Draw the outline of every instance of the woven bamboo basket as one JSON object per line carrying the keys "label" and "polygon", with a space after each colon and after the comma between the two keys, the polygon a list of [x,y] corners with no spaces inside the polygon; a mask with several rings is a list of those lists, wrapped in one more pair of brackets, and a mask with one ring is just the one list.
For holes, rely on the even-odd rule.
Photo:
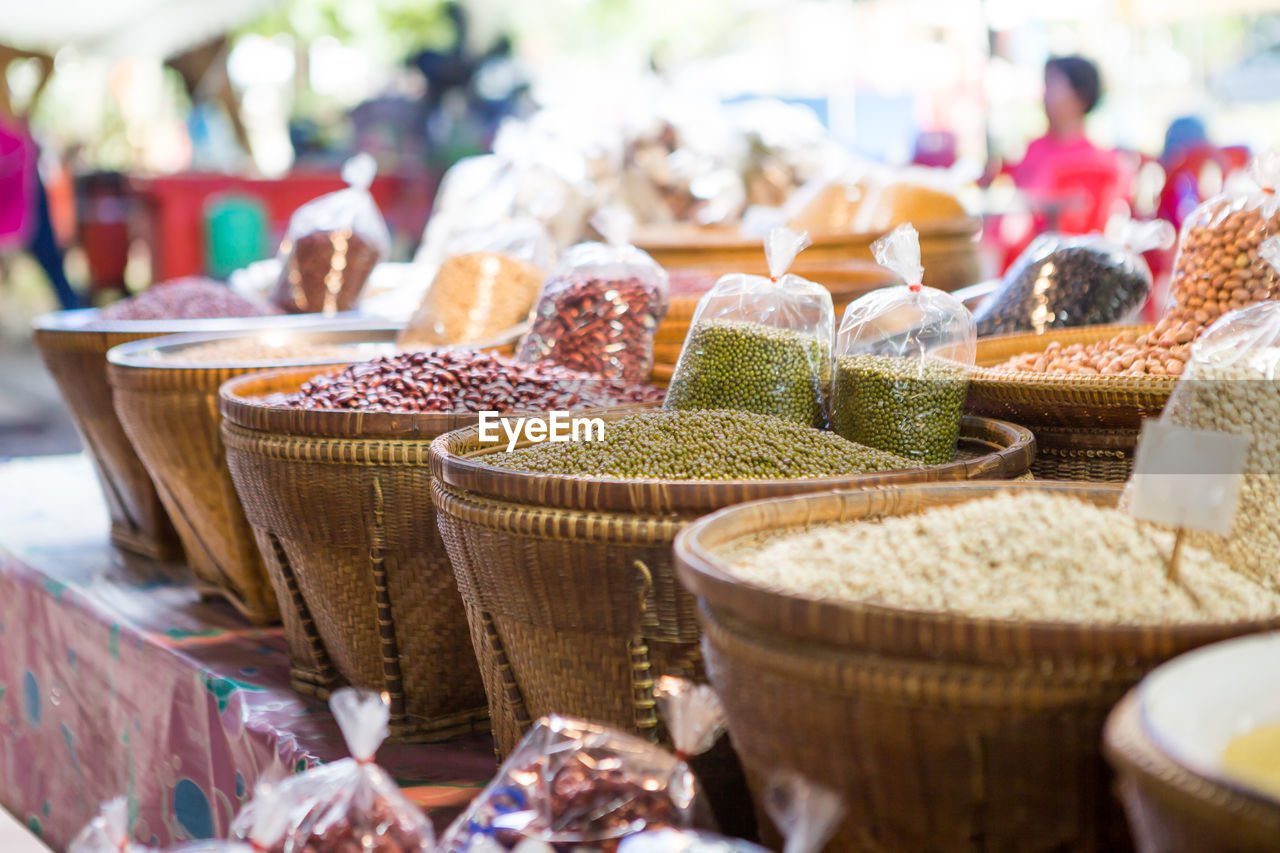
{"label": "woven bamboo basket", "polygon": [[[637,229],[633,240],[661,265],[668,268],[713,265],[723,265],[728,272],[758,265],[762,257],[761,239],[743,237],[737,229],[682,224],[674,226],[651,226]],[[981,277],[975,240],[980,230],[980,222],[970,216],[918,224],[923,265],[931,286],[949,291],[976,283]],[[812,234],[813,241],[802,256],[804,263],[835,261],[874,260],[870,246],[883,232],[847,234]]]}
{"label": "woven bamboo basket", "polygon": [[1124,805],[1138,849],[1162,853],[1201,853],[1205,851],[1237,851],[1241,853],[1266,853],[1276,850],[1280,836],[1280,803],[1195,773],[1170,759],[1144,731],[1137,692],[1131,692],[1115,707],[1105,725],[1104,753],[1117,774],[1117,792]]}
{"label": "woven bamboo basket", "polygon": [[470,618],[472,635],[489,699],[493,730],[500,755],[508,754],[533,719],[552,712],[587,717],[645,736],[657,736],[651,680],[661,674],[703,679],[693,599],[676,583],[671,560],[671,541],[686,523],[711,510],[752,498],[887,482],[1012,478],[1025,472],[1035,451],[1029,431],[1003,422],[967,417],[961,434],[965,460],[940,466],[856,477],[775,481],[636,481],[537,475],[485,465],[482,455],[495,449],[479,441],[477,429],[463,430],[437,438],[432,447],[433,491],[440,526]]}
{"label": "woven bamboo basket", "polygon": [[1176,377],[1085,376],[998,371],[989,369],[1018,354],[1043,351],[1053,341],[1066,345],[1106,340],[1127,329],[1143,334],[1150,326],[1097,326],[1055,331],[1040,335],[1022,334],[979,339],[977,350],[977,369],[970,379],[967,410],[986,416],[1006,419],[1030,427],[1036,435],[1038,452],[1032,471],[1038,479],[1122,482],[1130,475],[1142,419],[1159,415],[1176,382]]}
{"label": "woven bamboo basket", "polygon": [[815,599],[750,585],[729,575],[719,554],[744,539],[831,522],[870,521],[989,496],[1003,489],[1041,489],[1078,496],[1099,505],[1115,505],[1121,488],[1098,484],[964,484],[895,486],[762,501],[726,509],[686,527],[674,545],[679,578],[698,598],[708,672],[727,709],[730,733],[758,803],[765,779],[776,768],[792,769],[841,792],[849,810],[828,851],[994,850],[1128,850],[1128,834],[1101,753],[1102,726],[1110,708],[1153,667],[1191,648],[1277,624],[1255,623],[1126,627],[980,619],[947,614]]}
{"label": "woven bamboo basket", "polygon": [[45,364],[59,388],[97,472],[110,513],[112,542],[123,549],[158,559],[176,559],[182,557],[182,546],[143,463],[137,456],[114,410],[107,374],[106,352],[112,347],[135,340],[183,332],[212,332],[315,325],[334,320],[310,315],[194,320],[117,321],[100,328],[87,328],[99,318],[97,308],[43,314],[34,321],[34,338]]}
{"label": "woven bamboo basket", "polygon": [[273,393],[296,391],[315,371],[286,370],[237,377],[221,388],[222,432],[229,470],[281,606],[295,689],[322,697],[345,683],[389,693],[393,736],[402,739],[441,739],[487,727],[487,705],[464,608],[435,520],[428,455],[430,441],[445,432],[476,424],[476,415],[457,415],[298,410],[268,406],[257,398]]}
{"label": "woven bamboo basket", "polygon": [[250,528],[246,520],[229,473],[219,429],[218,388],[229,378],[284,366],[305,366],[316,372],[391,349],[400,328],[354,323],[324,331],[270,331],[271,342],[286,353],[288,345],[362,345],[361,349],[345,360],[333,356],[290,361],[285,355],[266,360],[195,364],[180,362],[184,350],[231,339],[258,339],[261,333],[175,335],[139,341],[114,348],[106,355],[116,414],[157,489],[162,504],[176,528],[194,575],[207,589],[226,598],[243,616],[260,625],[280,620],[280,612]]}

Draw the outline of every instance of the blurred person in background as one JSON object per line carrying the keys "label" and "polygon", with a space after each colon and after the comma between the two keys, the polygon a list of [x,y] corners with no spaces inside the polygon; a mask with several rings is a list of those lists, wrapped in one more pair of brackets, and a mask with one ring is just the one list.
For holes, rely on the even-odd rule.
{"label": "blurred person in background", "polygon": [[[39,150],[29,131],[27,121],[53,71],[53,60],[50,56],[0,47],[0,250],[16,247],[28,251],[42,267],[54,289],[61,307],[67,309],[80,307],[81,301],[66,278],[62,252],[54,233],[47,194],[38,170]],[[11,62],[18,59],[35,59],[38,66],[39,78],[22,111],[15,109],[6,73]]]}
{"label": "blurred person in background", "polygon": [[1174,166],[1189,152],[1209,145],[1207,130],[1203,121],[1196,116],[1181,116],[1172,121],[1166,131],[1160,160],[1163,167],[1169,169]]}
{"label": "blurred person in background", "polygon": [[1083,162],[1097,161],[1104,153],[1085,136],[1085,117],[1095,108],[1102,94],[1102,85],[1099,72],[1094,62],[1079,56],[1050,57],[1045,66],[1044,108],[1048,125],[1047,132],[1030,143],[1021,162],[1011,169],[1012,178],[1020,188],[1036,194],[1050,195],[1055,191],[1060,172]]}

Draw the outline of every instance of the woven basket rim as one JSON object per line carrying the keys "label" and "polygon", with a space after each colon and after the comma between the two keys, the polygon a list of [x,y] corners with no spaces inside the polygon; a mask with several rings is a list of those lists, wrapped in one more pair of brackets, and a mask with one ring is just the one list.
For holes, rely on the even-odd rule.
{"label": "woven basket rim", "polygon": [[[761,249],[762,244],[759,238],[742,236],[736,229],[720,229],[691,226],[679,231],[672,230],[640,229],[634,236],[637,246],[647,251],[700,248],[729,249]],[[917,223],[916,227],[922,240],[939,237],[961,237],[971,240],[981,228],[981,221],[976,217],[962,216]],[[835,232],[810,235],[814,246],[835,246],[853,243],[869,243],[887,233],[891,228],[861,232]]]}
{"label": "woven basket rim", "polygon": [[345,322],[376,322],[376,318],[361,315],[357,312],[340,312],[332,315],[314,314],[285,314],[261,316],[179,319],[118,320],[91,328],[84,328],[98,319],[103,309],[84,308],[48,312],[32,319],[32,328],[41,332],[109,333],[146,333],[154,336],[184,333],[204,333],[267,329],[278,326],[290,328],[307,328]]}
{"label": "woven basket rim", "polygon": [[[445,433],[477,425],[479,416],[477,412],[451,413],[385,412],[293,409],[262,403],[260,394],[295,390],[323,370],[324,365],[317,367],[295,367],[258,371],[229,379],[219,387],[219,406],[225,421],[252,432],[324,439],[387,440],[430,441]],[[575,410],[575,414],[591,415],[633,411],[636,405]],[[503,417],[536,417],[546,412],[513,412]]]}
{"label": "woven basket rim", "polygon": [[[459,490],[496,499],[567,509],[649,513],[664,512],[708,511],[735,503],[767,497],[896,482],[917,482],[924,478],[943,480],[962,480],[988,473],[1004,478],[1019,476],[1029,468],[1035,452],[1034,434],[1025,427],[994,419],[967,415],[962,420],[961,439],[981,443],[992,437],[1002,443],[1000,449],[969,460],[859,475],[778,480],[677,480],[631,479],[543,474],[499,468],[474,460],[478,452],[457,453],[455,448],[476,443],[478,426],[453,431],[433,440],[430,452],[432,475]],[[636,408],[604,414],[608,421],[634,412]],[[500,446],[483,452],[496,452]]]}
{"label": "woven basket rim", "polygon": [[172,361],[164,356],[184,348],[235,340],[256,338],[264,334],[284,334],[300,343],[324,343],[347,344],[370,343],[394,343],[403,326],[368,320],[336,321],[316,328],[275,328],[221,332],[198,332],[156,336],[117,345],[108,350],[106,357],[110,364],[119,368],[155,371],[249,369],[324,366],[350,362],[330,356],[318,356],[294,359],[250,359],[191,362]]}
{"label": "woven basket rim", "polygon": [[[870,635],[888,639],[889,645],[916,651],[922,642],[943,653],[987,655],[1014,650],[1020,653],[1067,653],[1091,655],[1127,655],[1164,660],[1169,646],[1180,650],[1239,635],[1243,629],[1262,630],[1280,627],[1280,618],[1228,622],[1129,624],[1081,623],[1041,620],[1010,620],[847,601],[838,601],[773,589],[734,577],[703,539],[745,516],[753,516],[765,503],[806,505],[807,512],[818,506],[836,504],[856,493],[849,489],[820,494],[798,495],[731,506],[692,522],[675,537],[674,552],[677,576],[718,619],[722,614],[787,639],[839,647],[831,626],[840,626],[856,636]],[[1065,482],[940,483],[878,487],[857,492],[862,499],[892,501],[894,494],[916,492],[972,491],[974,499],[1004,491],[1048,491],[1107,501],[1119,500],[1122,486]],[[753,527],[755,533],[777,528]]]}

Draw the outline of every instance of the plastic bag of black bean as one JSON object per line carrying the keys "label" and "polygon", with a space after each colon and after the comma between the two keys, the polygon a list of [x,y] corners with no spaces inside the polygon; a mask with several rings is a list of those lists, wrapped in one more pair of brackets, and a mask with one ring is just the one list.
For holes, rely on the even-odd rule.
{"label": "plastic bag of black bean", "polygon": [[522,338],[516,359],[524,363],[549,362],[586,373],[633,383],[647,382],[653,370],[654,335],[668,308],[668,274],[644,251],[628,243],[634,219],[619,207],[600,210],[591,222],[607,242],[585,242],[569,248],[544,286],[532,315],[530,331]]}
{"label": "plastic bag of black bean", "polygon": [[787,272],[797,254],[810,243],[807,233],[774,227],[764,243],[770,276],[727,274],[700,298],[671,380],[664,407],[671,410],[730,409],[776,416],[817,428],[826,427],[827,387],[830,381],[834,312],[831,294],[824,286]]}
{"label": "plastic bag of black bean", "polygon": [[941,464],[952,460],[958,440],[969,373],[976,355],[976,332],[972,315],[959,299],[947,292],[924,286],[918,232],[911,224],[903,224],[871,246],[878,262],[898,273],[907,284],[876,289],[847,306],[838,333],[831,415],[833,430],[848,440],[930,464]]}
{"label": "plastic bag of black bean", "polygon": [[272,295],[272,302],[289,313],[334,313],[352,309],[375,265],[390,255],[390,237],[386,224],[369,191],[376,169],[373,157],[361,153],[344,163],[342,174],[349,188],[316,198],[296,210],[279,249],[283,266]]}
{"label": "plastic bag of black bean", "polygon": [[1164,221],[1137,222],[1122,218],[1110,222],[1105,235],[1070,236],[1055,234],[1041,235],[1028,246],[1006,273],[999,288],[974,312],[979,336],[1033,332],[1038,334],[1052,329],[1134,321],[1150,293],[1153,278],[1142,252],[1171,246],[1176,236],[1172,225]]}

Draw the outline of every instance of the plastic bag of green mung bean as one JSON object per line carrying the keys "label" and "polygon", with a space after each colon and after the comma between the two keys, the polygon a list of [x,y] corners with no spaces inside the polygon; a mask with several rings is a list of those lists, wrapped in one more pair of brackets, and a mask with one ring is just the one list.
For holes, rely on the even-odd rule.
{"label": "plastic bag of green mung bean", "polygon": [[838,332],[832,396],[832,424],[834,430],[847,439],[929,464],[945,463],[954,458],[970,371],[975,359],[976,329],[972,315],[957,298],[948,293],[924,286],[918,235],[914,227],[906,223],[876,242],[872,248],[878,262],[900,274],[906,285],[880,288],[848,305]]}
{"label": "plastic bag of green mung bean", "polygon": [[778,416],[818,428],[826,426],[826,396],[830,379],[834,312],[831,293],[821,285],[786,272],[798,252],[810,243],[806,233],[775,227],[766,238],[765,250],[770,276],[730,274],[721,277],[698,303],[668,390],[665,407],[672,410],[731,409]]}

